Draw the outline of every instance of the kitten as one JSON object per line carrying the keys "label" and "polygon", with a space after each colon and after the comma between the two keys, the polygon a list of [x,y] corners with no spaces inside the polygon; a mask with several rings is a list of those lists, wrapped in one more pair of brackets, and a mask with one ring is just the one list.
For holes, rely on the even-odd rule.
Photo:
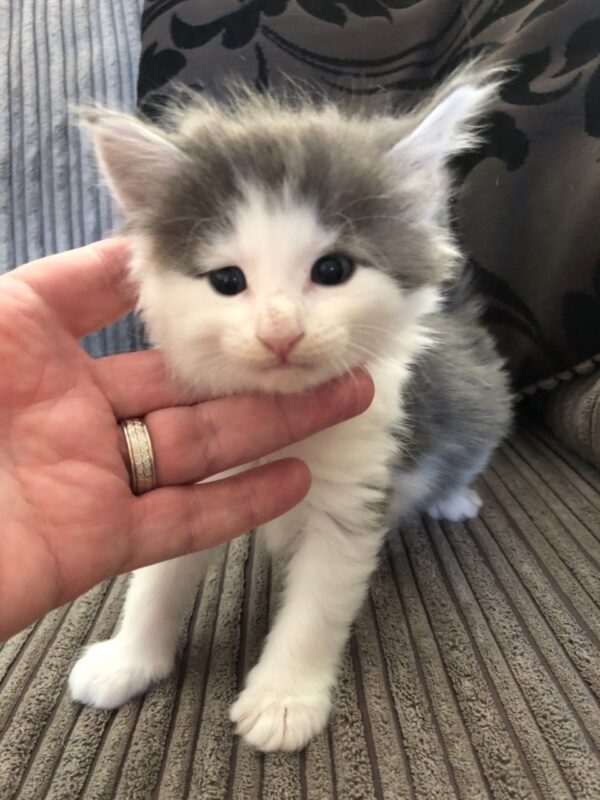
{"label": "kitten", "polygon": [[[289,558],[282,605],[259,660],[229,714],[246,741],[262,751],[299,749],[324,728],[329,714],[338,665],[353,621],[363,602],[389,523],[412,511],[427,510],[433,517],[460,520],[477,515],[481,500],[469,486],[509,427],[510,403],[507,379],[490,337],[479,323],[476,303],[466,298],[450,303],[442,291],[461,266],[461,256],[448,225],[449,159],[476,142],[476,120],[488,107],[501,81],[499,70],[471,67],[452,76],[427,103],[405,116],[346,111],[329,102],[268,97],[237,89],[224,105],[199,97],[169,112],[159,127],[119,113],[96,111],[87,115],[102,169],[126,216],[133,248],[132,275],[139,287],[139,307],[151,337],[182,381],[216,395],[244,392],[302,392],[358,365],[366,365],[376,385],[375,400],[365,413],[276,454],[298,456],[309,466],[314,483],[305,501],[262,531],[268,549]],[[173,670],[179,623],[212,556],[208,551],[142,569],[133,574],[120,627],[114,639],[91,645],[73,668],[69,684],[74,699],[103,708],[117,707]]]}

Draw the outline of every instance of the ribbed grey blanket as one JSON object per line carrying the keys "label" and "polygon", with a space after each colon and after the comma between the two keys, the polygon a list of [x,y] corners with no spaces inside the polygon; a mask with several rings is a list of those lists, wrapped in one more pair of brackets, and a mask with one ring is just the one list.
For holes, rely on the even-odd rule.
{"label": "ribbed grey blanket", "polygon": [[[135,105],[140,43],[141,0],[0,0],[0,272],[41,256],[80,246],[110,234],[118,220],[106,189],[100,186],[87,142],[77,127],[73,108],[91,102],[112,107],[131,108]],[[139,330],[129,319],[85,341],[87,348],[96,355],[134,349],[142,345]]]}

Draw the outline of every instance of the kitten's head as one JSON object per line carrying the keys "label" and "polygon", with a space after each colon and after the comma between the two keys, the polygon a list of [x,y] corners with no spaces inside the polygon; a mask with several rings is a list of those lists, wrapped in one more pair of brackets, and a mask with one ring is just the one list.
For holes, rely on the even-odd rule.
{"label": "kitten's head", "polygon": [[454,75],[428,103],[403,118],[344,111],[329,103],[291,102],[238,91],[221,106],[200,97],[169,113],[159,127],[123,114],[95,110],[87,115],[99,160],[112,191],[125,214],[134,249],[132,271],[140,289],[140,308],[152,340],[161,346],[177,375],[190,385],[207,386],[214,392],[261,391],[301,391],[361,364],[366,365],[393,352],[409,360],[422,343],[420,319],[436,307],[439,284],[450,276],[459,256],[447,224],[449,190],[448,159],[473,144],[476,137],[475,124],[497,89],[498,71],[470,71]]}

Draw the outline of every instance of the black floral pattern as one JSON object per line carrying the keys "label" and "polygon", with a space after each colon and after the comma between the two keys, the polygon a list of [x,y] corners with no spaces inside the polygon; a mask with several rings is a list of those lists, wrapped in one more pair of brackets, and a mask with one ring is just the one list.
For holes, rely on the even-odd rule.
{"label": "black floral pattern", "polygon": [[523,165],[527,158],[529,151],[529,141],[524,132],[517,127],[514,117],[502,111],[494,111],[487,118],[483,119],[481,124],[485,131],[485,135],[476,149],[461,156],[455,160],[454,171],[460,182],[464,182],[471,171],[483,160],[489,158],[494,158],[502,161],[508,171],[513,171]]}
{"label": "black floral pattern", "polygon": [[147,0],[143,16],[143,48],[138,96],[143,110],[156,115],[164,98],[172,93],[172,79],[218,95],[224,77],[237,72],[263,92],[277,85],[285,74],[316,82],[332,95],[389,93],[398,109],[411,105],[460,63],[483,52],[515,65],[491,114],[482,123],[484,133],[479,148],[455,161],[457,195],[453,205],[455,230],[471,258],[468,267],[488,303],[486,318],[507,355],[518,387],[546,377],[600,352],[600,8],[587,0],[203,0]]}
{"label": "black floral pattern", "polygon": [[140,63],[140,74],[138,84],[138,95],[143,97],[163,86],[176,76],[186,66],[186,59],[179,51],[171,48],[166,48],[157,52],[157,43],[155,42],[145,49],[142,55]]}

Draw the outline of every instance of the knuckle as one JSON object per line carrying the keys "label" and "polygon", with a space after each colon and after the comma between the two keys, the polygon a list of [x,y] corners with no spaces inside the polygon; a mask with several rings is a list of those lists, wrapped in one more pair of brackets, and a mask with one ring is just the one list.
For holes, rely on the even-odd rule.
{"label": "knuckle", "polygon": [[237,480],[238,510],[243,523],[246,528],[253,528],[262,522],[264,518],[264,503],[262,503],[259,489],[257,485],[257,481],[242,475]]}
{"label": "knuckle", "polygon": [[[223,450],[222,435],[212,413],[206,405],[195,406],[193,421],[193,428],[194,446],[199,446],[200,457],[202,464],[202,471],[204,475],[212,475],[219,471],[219,462],[222,458]],[[185,436],[185,441],[189,444],[189,430]]]}
{"label": "knuckle", "polygon": [[199,492],[192,490],[185,493],[186,501],[184,515],[184,531],[186,538],[186,552],[193,552],[206,547],[206,537],[207,533],[202,497]]}

